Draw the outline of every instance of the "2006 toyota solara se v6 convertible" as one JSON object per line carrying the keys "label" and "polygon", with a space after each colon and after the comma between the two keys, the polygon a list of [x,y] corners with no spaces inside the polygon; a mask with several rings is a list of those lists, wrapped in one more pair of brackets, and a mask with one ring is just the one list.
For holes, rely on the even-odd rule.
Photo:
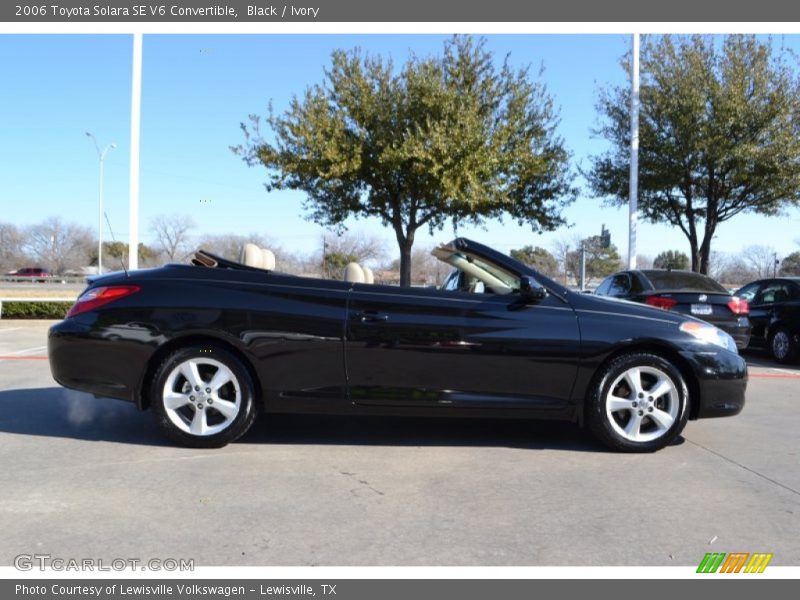
{"label": "2006 toyota solara se v6 convertible", "polygon": [[50,329],[48,349],[52,374],[61,385],[101,396],[127,400],[152,411],[168,436],[181,445],[218,448],[242,436],[261,412],[376,414],[563,419],[577,422],[607,446],[620,451],[655,451],[675,440],[690,419],[735,415],[743,409],[748,372],[732,338],[716,327],[686,315],[634,303],[573,292],[506,255],[462,237],[435,249],[434,256],[454,268],[440,288],[406,287],[372,284],[369,270],[348,264],[343,282],[280,274],[269,251],[248,244],[239,263],[198,250],[190,264],[172,264],[154,269],[104,275],[93,279],[64,319]]}

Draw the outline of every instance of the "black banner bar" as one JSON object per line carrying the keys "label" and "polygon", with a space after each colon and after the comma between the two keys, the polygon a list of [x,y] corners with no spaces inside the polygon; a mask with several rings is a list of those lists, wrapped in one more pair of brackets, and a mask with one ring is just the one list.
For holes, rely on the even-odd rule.
{"label": "black banner bar", "polygon": [[528,1],[512,0],[405,0],[401,2],[369,0],[297,0],[290,3],[258,0],[193,0],[180,2],[137,0],[18,0],[0,3],[0,21],[19,22],[274,22],[795,22],[800,21],[800,3],[783,0],[761,0],[755,3],[742,0],[672,0],[668,2],[644,2],[640,0],[560,0],[556,2],[541,0]]}
{"label": "black banner bar", "polygon": [[485,600],[489,598],[519,598],[523,599],[569,597],[575,598],[640,597],[645,588],[647,600],[672,600],[676,597],[695,596],[721,597],[731,600],[765,594],[786,592],[787,598],[795,582],[791,580],[765,579],[760,580],[712,575],[702,579],[676,580],[444,580],[407,579],[403,580],[295,579],[263,580],[123,580],[119,579],[85,580],[70,579],[6,580],[0,582],[0,596],[6,599],[51,600],[194,600],[226,598],[242,600],[410,600],[457,598],[461,600]]}

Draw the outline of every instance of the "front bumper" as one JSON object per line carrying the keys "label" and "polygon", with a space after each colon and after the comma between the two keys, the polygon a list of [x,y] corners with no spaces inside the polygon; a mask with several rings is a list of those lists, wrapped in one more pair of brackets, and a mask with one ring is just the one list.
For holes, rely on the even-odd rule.
{"label": "front bumper", "polygon": [[706,348],[702,350],[681,352],[682,356],[689,362],[695,374],[698,385],[696,403],[692,411],[692,418],[704,418],[732,416],[741,412],[745,404],[745,396],[748,380],[747,364],[741,356],[725,350],[710,350]]}

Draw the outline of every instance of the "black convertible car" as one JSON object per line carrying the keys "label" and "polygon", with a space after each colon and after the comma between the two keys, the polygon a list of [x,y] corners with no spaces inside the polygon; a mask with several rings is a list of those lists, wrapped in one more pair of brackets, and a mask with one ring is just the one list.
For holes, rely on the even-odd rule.
{"label": "black convertible car", "polygon": [[151,409],[167,434],[180,444],[197,447],[220,447],[246,433],[259,411],[566,419],[583,425],[604,444],[621,451],[654,451],[674,441],[689,419],[735,415],[744,407],[747,370],[731,336],[706,322],[648,306],[572,292],[509,257],[463,237],[434,249],[434,255],[454,268],[442,288],[411,288],[291,276],[263,268],[269,261],[232,262],[201,251],[190,264],[95,277],[63,321],[50,328],[48,348],[52,375],[63,386],[133,402],[141,409]]}

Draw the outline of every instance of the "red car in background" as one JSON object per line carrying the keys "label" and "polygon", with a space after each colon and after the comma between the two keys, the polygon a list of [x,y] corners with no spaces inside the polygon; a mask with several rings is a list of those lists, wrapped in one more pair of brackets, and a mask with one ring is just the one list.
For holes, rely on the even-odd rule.
{"label": "red car in background", "polygon": [[26,267],[10,272],[6,274],[7,277],[28,279],[36,281],[37,280],[43,281],[53,276],[47,269],[39,267]]}

